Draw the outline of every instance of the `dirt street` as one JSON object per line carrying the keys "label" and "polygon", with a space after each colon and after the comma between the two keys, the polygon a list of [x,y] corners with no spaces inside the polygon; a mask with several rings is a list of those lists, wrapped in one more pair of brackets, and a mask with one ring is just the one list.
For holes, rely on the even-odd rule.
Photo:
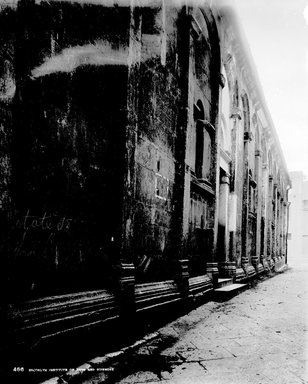
{"label": "dirt street", "polygon": [[[224,303],[209,302],[164,327],[159,330],[161,336],[159,348],[157,340],[150,343],[136,351],[125,363],[114,368],[127,377],[118,380],[118,384],[146,383],[187,384],[224,384],[267,384],[271,383],[286,384],[308,383],[307,356],[307,339],[308,265],[291,266],[287,271],[259,283],[253,288],[244,292]],[[167,341],[163,347],[162,339]]]}

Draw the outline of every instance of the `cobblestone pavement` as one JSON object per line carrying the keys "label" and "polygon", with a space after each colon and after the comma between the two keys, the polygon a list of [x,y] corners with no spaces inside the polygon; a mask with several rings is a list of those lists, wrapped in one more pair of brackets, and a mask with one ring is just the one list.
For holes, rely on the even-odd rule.
{"label": "cobblestone pavement", "polygon": [[[155,341],[144,346],[128,359],[125,366],[114,367],[127,377],[118,378],[118,384],[132,384],[136,383],[195,384],[267,384],[271,383],[286,384],[308,383],[307,347],[308,343],[307,334],[308,264],[290,268],[284,273],[264,281],[226,302],[220,303],[209,302],[160,329],[161,340],[173,340],[173,344],[155,349]],[[97,383],[102,382],[97,378],[88,382]]]}

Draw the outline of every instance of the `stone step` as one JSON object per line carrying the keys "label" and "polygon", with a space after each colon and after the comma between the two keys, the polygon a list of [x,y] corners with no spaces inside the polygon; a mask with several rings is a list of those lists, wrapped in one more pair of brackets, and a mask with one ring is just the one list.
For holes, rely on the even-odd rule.
{"label": "stone step", "polygon": [[233,283],[233,279],[231,278],[218,278],[217,288],[222,288],[220,287],[231,285]]}
{"label": "stone step", "polygon": [[249,284],[243,284],[236,283],[228,285],[218,288],[214,289],[214,300],[217,301],[222,301],[227,300],[248,288],[249,288]]}

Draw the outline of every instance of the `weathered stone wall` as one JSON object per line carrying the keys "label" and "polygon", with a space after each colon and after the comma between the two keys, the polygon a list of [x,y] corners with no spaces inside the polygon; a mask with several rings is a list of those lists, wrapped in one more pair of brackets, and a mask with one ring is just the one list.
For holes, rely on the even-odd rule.
{"label": "weathered stone wall", "polygon": [[7,269],[9,266],[9,261],[7,257],[8,220],[12,217],[12,192],[11,188],[12,174],[12,164],[11,153],[13,117],[13,100],[16,89],[16,81],[14,69],[15,38],[14,34],[15,13],[13,8],[2,6],[0,9],[0,176],[0,252],[3,258],[3,267],[1,271],[2,292],[0,297],[4,296],[3,292],[8,288],[2,283],[6,281]]}
{"label": "weathered stone wall", "polygon": [[[1,185],[2,219],[7,228],[6,255],[13,297],[23,286],[26,296],[98,288],[114,280],[114,266],[121,260],[134,264],[137,281],[146,282],[173,279],[177,273],[177,260],[188,259],[191,277],[205,273],[207,263],[217,263],[218,254],[221,261],[226,257],[237,264],[239,276],[245,276],[244,267],[255,265],[261,249],[268,254],[279,254],[285,237],[278,222],[282,219],[285,191],[278,188],[279,180],[276,163],[270,165],[269,176],[275,178],[268,188],[258,169],[270,155],[263,153],[256,167],[256,153],[261,147],[257,142],[257,130],[261,131],[259,141],[264,140],[265,127],[257,116],[257,100],[235,35],[229,22],[215,18],[209,5],[205,4],[202,10],[170,7],[163,2],[147,7],[105,7],[87,4],[18,2],[16,6],[2,9],[2,72],[1,83],[2,181]],[[230,132],[225,132],[230,139],[230,164],[224,171],[230,179],[230,201],[224,209],[233,219],[230,236],[216,254],[217,240],[222,238],[218,231],[228,231],[227,227],[218,229],[218,220],[221,174],[219,157],[220,139],[219,97],[221,66],[226,73],[230,100]],[[262,244],[256,237],[262,221]],[[51,282],[58,280],[57,289]]]}
{"label": "weathered stone wall", "polygon": [[214,241],[216,202],[216,184],[217,144],[217,127],[219,76],[220,62],[218,42],[215,21],[210,9],[205,6],[204,9],[194,9],[191,13],[189,69],[189,83],[187,143],[186,160],[185,217],[184,229],[186,258],[188,258],[190,275],[195,276],[206,273],[207,263],[212,261],[212,254],[215,246]]}
{"label": "weathered stone wall", "polygon": [[179,115],[179,110],[181,106],[181,87],[179,83],[180,72],[177,64],[178,51],[182,49],[178,41],[178,33],[176,24],[177,16],[177,11],[173,9],[166,9],[162,6],[134,9],[134,42],[131,53],[133,63],[131,71],[130,83],[134,91],[134,104],[129,106],[132,110],[135,121],[134,154],[135,192],[131,214],[132,227],[130,245],[136,272],[136,277],[139,282],[159,281],[174,278],[174,272],[171,264],[174,250],[172,231],[172,223],[174,219],[174,208],[176,197],[174,187],[177,169],[177,134]]}
{"label": "weathered stone wall", "polygon": [[[3,207],[5,225],[10,230],[7,235],[5,257],[7,261],[7,269],[4,284],[12,297],[30,297],[100,288],[112,285],[114,277],[113,266],[118,258],[121,236],[122,197],[127,95],[127,56],[129,37],[129,8],[116,9],[91,5],[40,2],[40,4],[19,2],[16,9],[4,9],[1,14],[3,21],[1,38],[6,49],[1,50],[4,61],[2,72],[1,118],[4,136],[3,149],[1,194],[3,202],[8,208]],[[11,155],[11,166],[7,166]]]}

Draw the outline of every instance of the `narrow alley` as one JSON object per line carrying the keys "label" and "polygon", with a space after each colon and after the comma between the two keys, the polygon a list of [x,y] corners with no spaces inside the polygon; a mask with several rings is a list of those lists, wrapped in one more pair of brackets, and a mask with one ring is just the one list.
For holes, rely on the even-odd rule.
{"label": "narrow alley", "polygon": [[[289,109],[279,104],[278,110],[290,113],[290,120],[275,118],[267,101],[269,93],[258,74],[261,62],[254,59],[244,25],[249,21],[239,10],[235,0],[172,1],[100,0],[0,0],[0,252],[1,256],[0,301],[0,374],[11,379],[2,382],[38,384],[219,383],[288,383],[306,383],[307,282],[308,266],[292,265],[294,255],[308,254],[308,195],[304,173],[295,171],[296,180],[293,184],[279,136],[285,124],[288,145],[291,136],[302,143],[306,124],[296,133],[297,100],[304,100],[300,92],[285,92],[283,99],[292,101]],[[271,34],[282,21],[290,32],[304,22],[299,4],[286,9],[264,3],[256,19],[256,35],[276,46],[283,33]],[[283,43],[283,60],[271,62],[265,49],[266,69],[280,75],[278,85],[292,83],[297,62],[285,72],[280,64],[294,59]],[[266,18],[271,26],[266,34]],[[300,152],[295,145],[294,158]]]}

